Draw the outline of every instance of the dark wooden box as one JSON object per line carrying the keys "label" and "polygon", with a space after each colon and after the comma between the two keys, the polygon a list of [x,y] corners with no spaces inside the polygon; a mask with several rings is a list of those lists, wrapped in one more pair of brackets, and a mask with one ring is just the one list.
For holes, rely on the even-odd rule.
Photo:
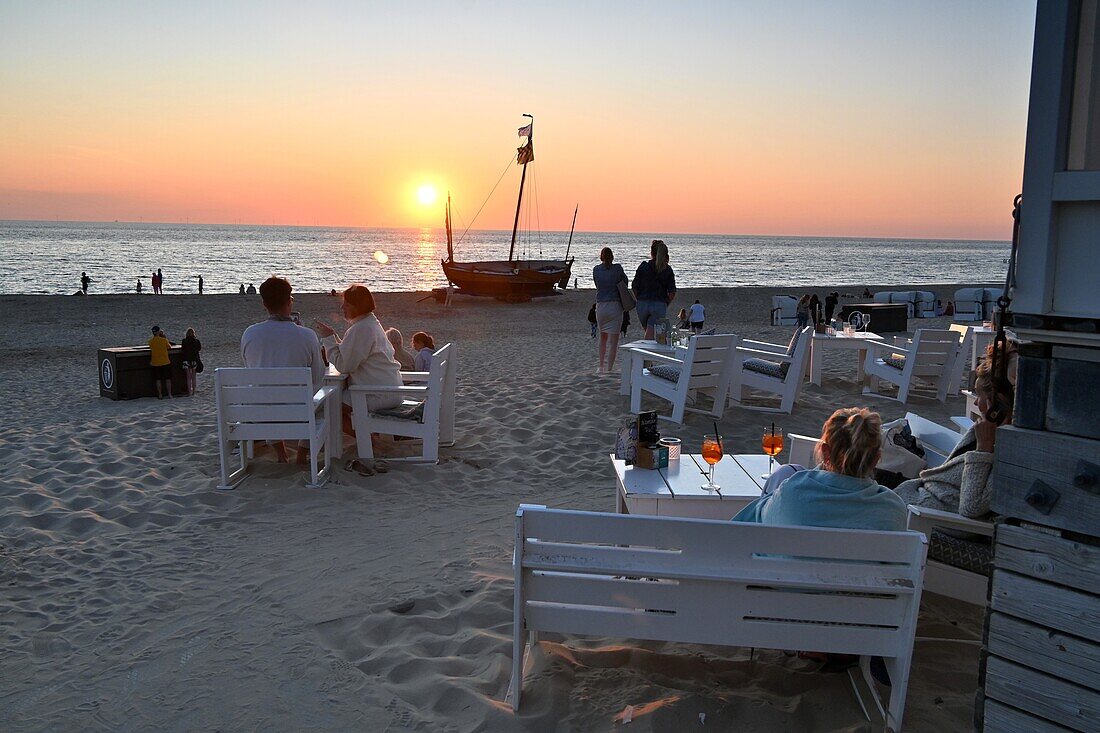
{"label": "dark wooden box", "polygon": [[908,308],[906,304],[866,303],[853,303],[842,306],[840,318],[847,321],[852,312],[857,311],[871,315],[871,321],[867,329],[875,333],[890,333],[907,331]]}
{"label": "dark wooden box", "polygon": [[[157,396],[150,365],[150,350],[146,345],[136,347],[113,347],[99,349],[97,357],[99,376],[100,395],[115,400],[124,400]],[[186,390],[185,376],[181,366],[182,358],[182,350],[180,346],[173,346],[170,350],[170,357],[172,364],[172,391],[174,395],[184,394]]]}

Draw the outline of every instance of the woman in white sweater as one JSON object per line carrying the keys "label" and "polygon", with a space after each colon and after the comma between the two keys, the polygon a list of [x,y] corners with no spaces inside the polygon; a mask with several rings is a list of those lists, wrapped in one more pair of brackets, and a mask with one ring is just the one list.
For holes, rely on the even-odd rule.
{"label": "woman in white sweater", "polygon": [[[906,503],[956,513],[966,517],[981,518],[991,511],[992,488],[990,477],[993,464],[993,454],[997,427],[1011,422],[1016,368],[1016,354],[1014,346],[1009,349],[1007,375],[1010,383],[998,387],[992,374],[990,352],[983,357],[975,371],[975,390],[978,410],[983,416],[961,439],[943,465],[922,471],[918,478],[903,482],[895,490]],[[994,422],[986,418],[992,407],[997,418]]]}
{"label": "woman in white sweater", "polygon": [[[343,314],[350,324],[342,339],[338,337],[334,329],[321,321],[314,321],[314,327],[321,337],[329,361],[341,373],[349,376],[350,385],[401,386],[400,364],[394,359],[394,350],[374,313],[375,305],[374,297],[365,285],[355,284],[344,290],[342,308]],[[371,411],[398,406],[402,401],[400,395],[367,395],[367,406]],[[345,431],[351,433],[349,399],[345,394]]]}

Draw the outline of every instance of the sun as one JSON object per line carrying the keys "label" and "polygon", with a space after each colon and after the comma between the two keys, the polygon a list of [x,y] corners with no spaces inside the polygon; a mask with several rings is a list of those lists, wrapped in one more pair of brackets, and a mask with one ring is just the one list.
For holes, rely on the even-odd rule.
{"label": "sun", "polygon": [[417,197],[420,203],[426,206],[435,203],[437,196],[436,188],[430,184],[422,184],[417,191]]}

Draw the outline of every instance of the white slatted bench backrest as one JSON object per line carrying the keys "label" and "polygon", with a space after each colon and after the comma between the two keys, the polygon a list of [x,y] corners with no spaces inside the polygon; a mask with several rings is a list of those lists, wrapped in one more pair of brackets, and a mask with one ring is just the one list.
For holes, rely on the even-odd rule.
{"label": "white slatted bench backrest", "polygon": [[907,361],[912,360],[911,375],[930,380],[948,379],[958,355],[960,333],[952,330],[917,329]]}
{"label": "white slatted bench backrest", "polygon": [[697,335],[691,337],[681,373],[681,379],[686,378],[690,369],[690,376],[687,386],[689,390],[712,388],[724,383],[728,379],[733,346],[737,344],[737,336],[733,334],[717,334],[715,335]]}
{"label": "white slatted bench backrest", "polygon": [[889,656],[906,655],[912,644],[920,598],[926,549],[923,535],[915,533],[772,526],[704,520],[624,515],[551,509],[523,505],[516,515],[516,604],[525,630],[624,638]]}
{"label": "white slatted bench backrest", "polygon": [[215,370],[216,401],[219,424],[227,440],[286,440],[310,438],[315,433],[316,417],[313,401],[314,392],[311,369],[304,368],[219,368]]}
{"label": "white slatted bench backrest", "polygon": [[452,346],[448,343],[433,353],[427,383],[428,388],[426,396],[424,412],[424,420],[434,419],[438,423],[440,419],[441,409],[444,402],[444,392],[447,388],[446,380],[449,372],[454,366],[450,363],[452,356]]}

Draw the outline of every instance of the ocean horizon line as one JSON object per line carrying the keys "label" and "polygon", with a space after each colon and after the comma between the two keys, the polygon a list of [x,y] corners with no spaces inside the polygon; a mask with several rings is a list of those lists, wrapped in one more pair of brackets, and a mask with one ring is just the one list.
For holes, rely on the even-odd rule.
{"label": "ocean horizon line", "polygon": [[[272,224],[241,222],[189,222],[110,220],[46,219],[10,219],[0,218],[0,224],[31,224],[139,226],[288,229],[309,230],[336,230],[408,232],[441,231],[443,226],[420,227],[331,225],[317,224]],[[969,242],[1010,243],[1008,238],[959,237],[889,236],[822,234],[781,234],[668,231],[664,232],[641,230],[575,230],[574,234],[613,235],[655,235],[667,237],[718,237],[782,239],[805,239],[816,240],[906,242]],[[510,233],[512,229],[490,228],[468,229],[467,231],[481,233]],[[541,230],[543,234],[568,234],[568,230],[560,229]]]}

